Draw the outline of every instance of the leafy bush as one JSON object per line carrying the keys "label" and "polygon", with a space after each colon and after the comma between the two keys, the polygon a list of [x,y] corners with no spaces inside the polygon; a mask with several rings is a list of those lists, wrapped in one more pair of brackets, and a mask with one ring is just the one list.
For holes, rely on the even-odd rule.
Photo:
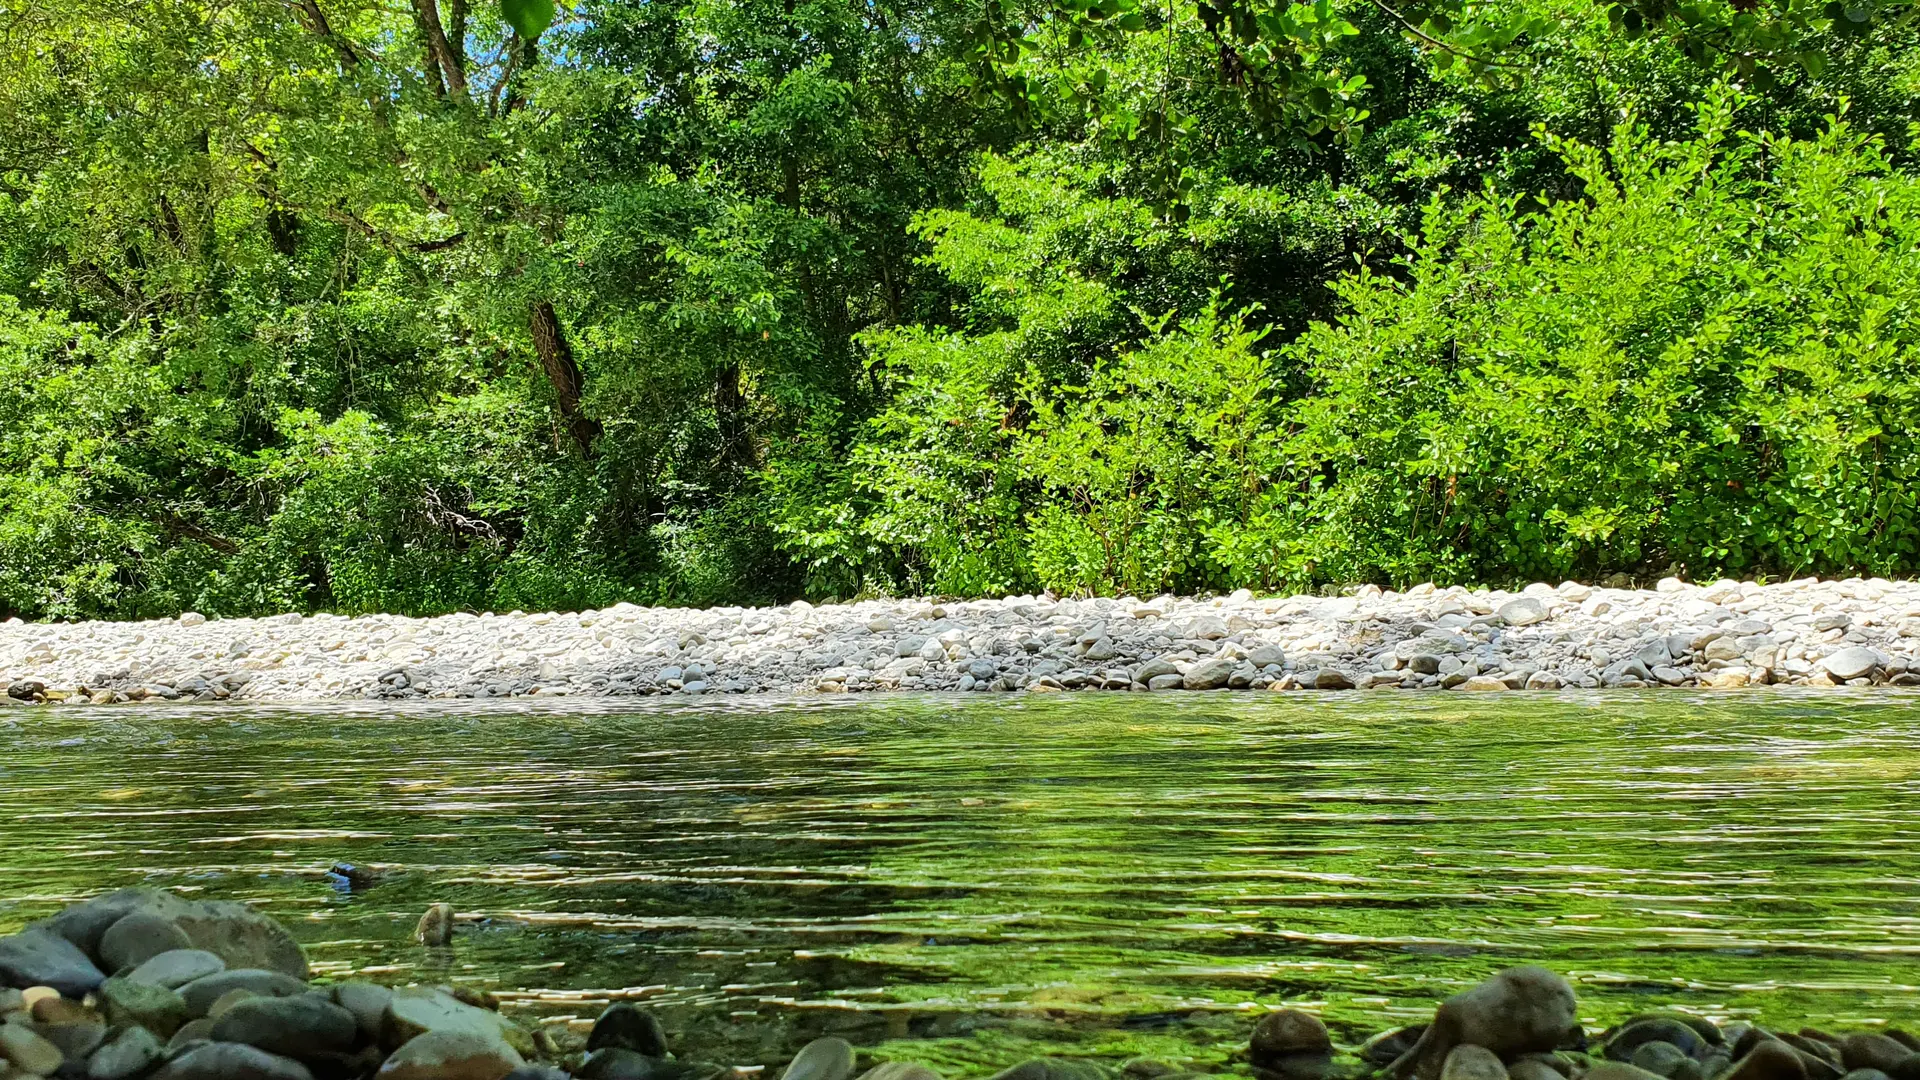
{"label": "leafy bush", "polygon": [[1914,568],[1916,434],[1913,382],[1920,345],[1920,186],[1888,168],[1879,145],[1834,116],[1821,134],[1805,140],[1735,130],[1736,97],[1722,93],[1700,106],[1695,138],[1663,144],[1629,121],[1605,148],[1550,140],[1584,193],[1524,209],[1523,200],[1488,193],[1455,206],[1434,202],[1399,276],[1360,272],[1338,286],[1349,310],[1337,324],[1317,324],[1287,354],[1311,373],[1315,389],[1297,406],[1289,456],[1325,478],[1308,514],[1314,576],[1336,580],[1525,579],[1682,565],[1692,572],[1904,572]]}

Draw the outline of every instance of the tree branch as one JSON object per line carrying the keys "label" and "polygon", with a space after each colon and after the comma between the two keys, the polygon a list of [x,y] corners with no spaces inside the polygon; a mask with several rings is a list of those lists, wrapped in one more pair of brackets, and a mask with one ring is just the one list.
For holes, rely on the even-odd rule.
{"label": "tree branch", "polygon": [[1408,33],[1435,48],[1478,65],[1516,70],[1524,69],[1527,65],[1508,63],[1486,59],[1466,53],[1453,46],[1422,31],[1403,15],[1382,0],[1369,0],[1374,6],[1398,24]]}
{"label": "tree branch", "polygon": [[291,0],[299,22],[311,33],[327,42],[339,54],[344,70],[357,67],[361,59],[358,52],[350,42],[335,33],[317,0]]}
{"label": "tree branch", "polygon": [[439,15],[437,0],[412,0],[422,32],[426,35],[430,50],[437,59],[444,73],[448,89],[454,95],[465,99],[468,93],[468,85],[464,67],[448,40]]}

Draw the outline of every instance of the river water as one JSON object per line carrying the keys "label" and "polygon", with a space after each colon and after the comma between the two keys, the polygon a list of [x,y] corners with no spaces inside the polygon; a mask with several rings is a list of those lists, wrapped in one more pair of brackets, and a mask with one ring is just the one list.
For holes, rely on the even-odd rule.
{"label": "river water", "polygon": [[[0,715],[0,931],[112,886],[153,884],[258,903],[291,925],[323,976],[467,983],[492,989],[529,1021],[585,1023],[610,999],[636,999],[659,1011],[688,1055],[766,1065],[823,1031],[965,1076],[1042,1052],[1120,1057],[1142,1052],[1216,1065],[1245,1040],[1249,1010],[1284,1003],[1319,1008],[1344,1042],[1427,1012],[1435,1000],[1513,962],[1543,963],[1572,977],[1595,1025],[1655,1005],[1798,1026],[1920,1021],[1920,697],[1655,693],[1603,695],[1105,695],[704,701],[539,708],[142,708],[13,710]],[[410,942],[421,909],[448,900],[464,918],[454,947],[430,950]],[[362,868],[357,885],[327,874],[342,861]]]}

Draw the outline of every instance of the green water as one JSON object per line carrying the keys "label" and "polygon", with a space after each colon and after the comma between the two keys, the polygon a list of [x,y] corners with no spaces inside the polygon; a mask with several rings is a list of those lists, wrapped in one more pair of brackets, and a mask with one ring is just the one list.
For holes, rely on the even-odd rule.
{"label": "green water", "polygon": [[[1111,695],[663,705],[615,710],[49,709],[0,713],[0,929],[107,888],[144,882],[259,903],[294,927],[324,977],[467,982],[505,992],[507,1007],[534,1021],[590,1017],[616,996],[658,1009],[686,1052],[738,1063],[772,1063],[814,1034],[835,1030],[886,1056],[924,1058],[958,1077],[1044,1051],[1119,1057],[1143,1051],[1215,1065],[1244,1040],[1250,1008],[1286,1003],[1318,1008],[1346,1042],[1428,1011],[1435,1000],[1512,962],[1541,962],[1574,978],[1593,1023],[1666,1002],[1711,1016],[1839,1027],[1920,1017],[1920,697],[1658,694],[1591,695]],[[411,925],[428,902],[445,899],[467,919],[451,951],[412,945]],[[379,870],[378,884],[345,892],[324,873],[337,860]]]}

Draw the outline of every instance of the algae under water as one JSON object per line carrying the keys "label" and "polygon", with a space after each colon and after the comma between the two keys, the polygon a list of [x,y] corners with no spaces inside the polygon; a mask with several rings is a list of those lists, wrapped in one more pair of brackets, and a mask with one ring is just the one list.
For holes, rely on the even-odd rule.
{"label": "algae under water", "polygon": [[[44,708],[0,715],[0,931],[111,887],[145,883],[256,903],[291,925],[323,978],[466,983],[493,990],[529,1022],[587,1022],[609,999],[637,1000],[660,1013],[686,1055],[770,1065],[824,1031],[962,1076],[1043,1052],[1118,1058],[1141,1052],[1217,1065],[1244,1041],[1251,1009],[1289,1003],[1319,1009],[1343,1041],[1423,1017],[1437,1000],[1511,963],[1542,963],[1573,978],[1593,1024],[1662,1004],[1710,1015],[1837,1028],[1920,1019],[1920,698],[1897,695],[1660,692],[1586,695],[1202,694],[733,699],[542,705]],[[431,950],[411,942],[413,921],[439,899],[462,913],[455,946]],[[335,862],[358,866],[357,883],[328,873]]]}

